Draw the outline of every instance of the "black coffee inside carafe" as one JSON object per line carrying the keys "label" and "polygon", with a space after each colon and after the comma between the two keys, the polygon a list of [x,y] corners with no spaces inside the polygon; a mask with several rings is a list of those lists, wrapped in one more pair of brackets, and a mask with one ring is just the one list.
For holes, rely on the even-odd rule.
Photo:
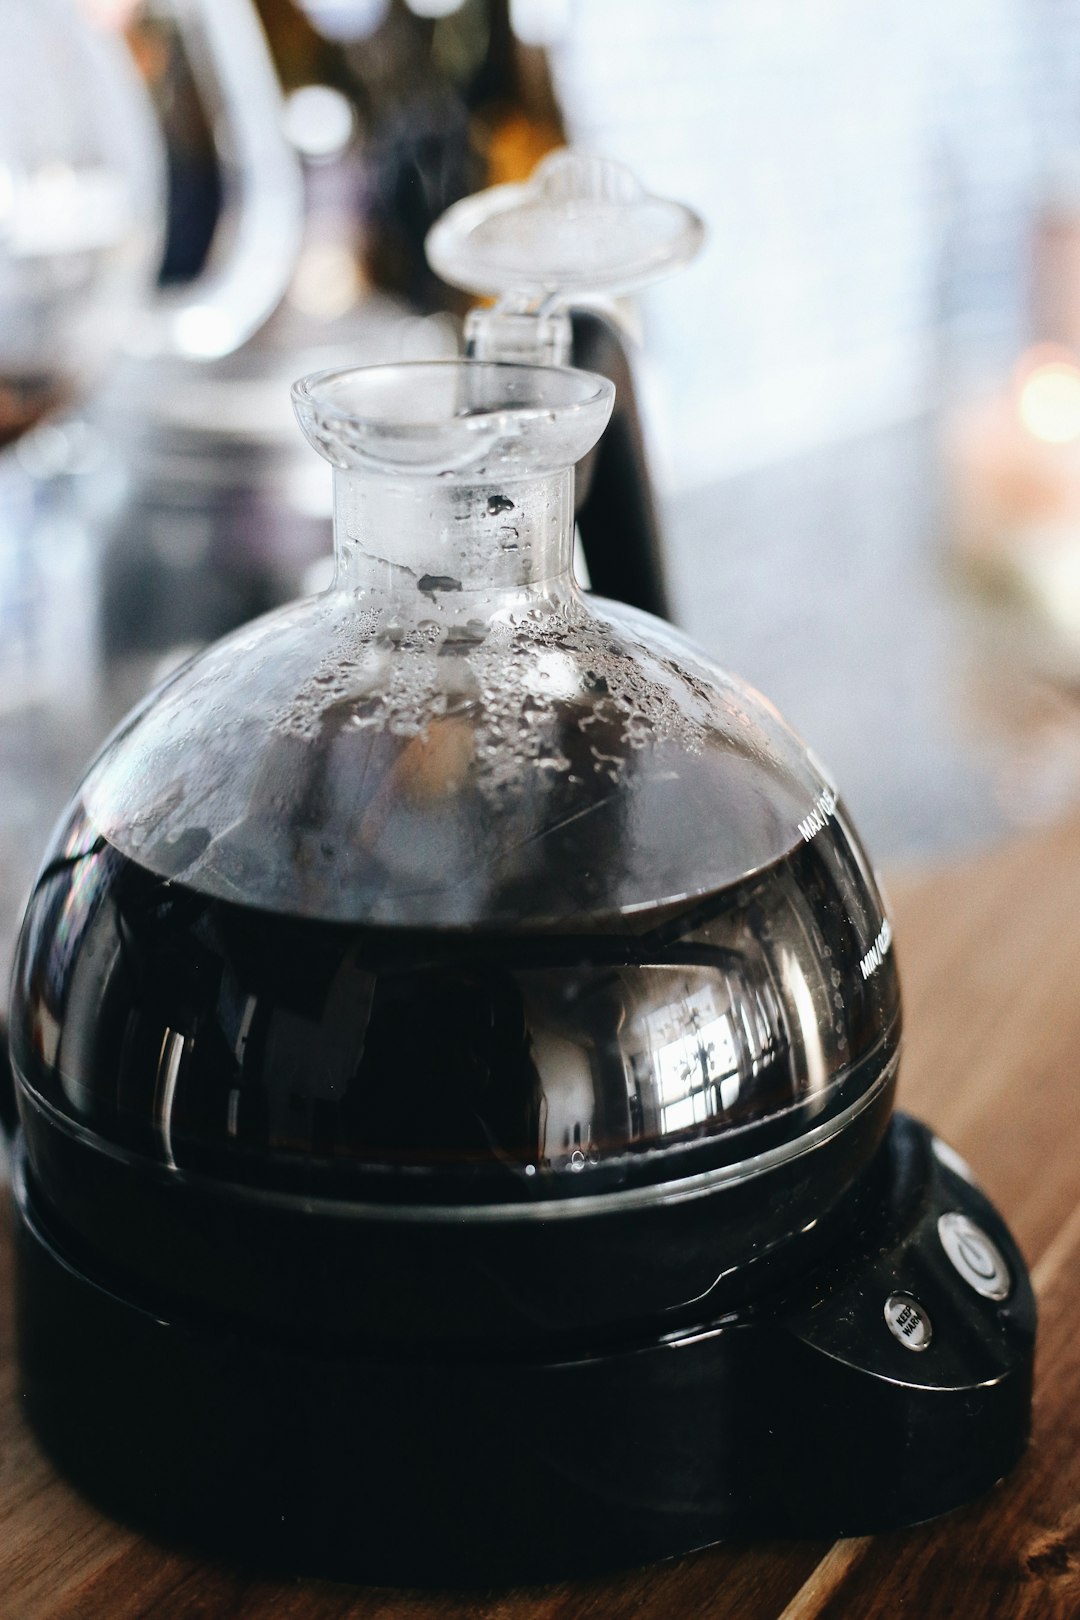
{"label": "black coffee inside carafe", "polygon": [[[874,961],[881,926],[848,844],[815,838],[763,872],[716,893],[604,920],[572,919],[561,928],[504,933],[362,927],[280,915],[215,898],[146,870],[99,836],[80,810],[62,845],[76,853],[49,866],[37,884],[24,928],[16,976],[16,1063],[30,1089],[66,1118],[133,1153],[240,1181],[421,1202],[442,1197],[500,1201],[564,1195],[660,1180],[740,1156],[751,1133],[779,1141],[843,1105],[891,1056],[898,1001],[891,961]],[[809,1051],[783,979],[802,937],[830,966],[817,991],[826,1044]]]}

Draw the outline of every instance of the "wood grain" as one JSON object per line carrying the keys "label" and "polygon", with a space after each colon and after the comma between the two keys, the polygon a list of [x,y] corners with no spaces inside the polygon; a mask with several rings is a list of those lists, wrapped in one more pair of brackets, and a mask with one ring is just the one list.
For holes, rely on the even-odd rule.
{"label": "wood grain", "polygon": [[[964,1153],[1007,1216],[1034,1269],[1041,1314],[1035,1430],[1031,1451],[1013,1477],[979,1503],[918,1530],[828,1545],[800,1544],[725,1547],[607,1581],[486,1595],[427,1595],[258,1580],[157,1547],[103,1519],[54,1474],[19,1415],[5,1312],[0,1372],[0,1613],[4,1620],[473,1620],[655,1620],[672,1616],[750,1620],[868,1620],[905,1613],[927,1620],[1075,1620],[1080,1614],[1080,836],[1080,820],[953,869],[898,882],[893,900],[908,1022],[900,1100],[929,1120]],[[1,1255],[7,1296],[7,1234]]]}

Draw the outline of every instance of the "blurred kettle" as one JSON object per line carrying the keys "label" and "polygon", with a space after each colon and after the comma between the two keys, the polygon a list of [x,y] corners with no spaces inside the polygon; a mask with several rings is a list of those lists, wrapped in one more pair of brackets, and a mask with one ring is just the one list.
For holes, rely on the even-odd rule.
{"label": "blurred kettle", "polygon": [[153,12],[174,18],[226,162],[224,205],[205,271],[179,291],[151,292],[165,231],[164,152],[149,96],[123,34],[137,7],[131,0],[6,0],[0,70],[0,446],[17,437],[46,413],[83,395],[120,348],[144,356],[218,357],[240,346],[277,304],[295,263],[302,222],[302,184],[296,157],[281,131],[279,89],[265,41],[249,0],[153,0]]}

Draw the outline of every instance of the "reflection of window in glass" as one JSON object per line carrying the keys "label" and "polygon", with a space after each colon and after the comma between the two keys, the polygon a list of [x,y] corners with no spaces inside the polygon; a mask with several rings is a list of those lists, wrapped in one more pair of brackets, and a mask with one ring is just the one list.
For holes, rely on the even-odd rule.
{"label": "reflection of window in glass", "polygon": [[734,1034],[729,1014],[717,1010],[712,988],[707,986],[686,995],[678,1004],[661,1009],[646,1017],[661,1115],[661,1128],[664,1133],[675,1132],[706,1121],[733,1106],[738,1097],[740,1083]]}

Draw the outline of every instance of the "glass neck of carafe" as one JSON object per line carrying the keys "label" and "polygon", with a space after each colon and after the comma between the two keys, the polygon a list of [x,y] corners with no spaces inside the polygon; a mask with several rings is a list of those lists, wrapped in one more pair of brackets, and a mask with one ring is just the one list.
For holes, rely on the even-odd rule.
{"label": "glass neck of carafe", "polygon": [[398,620],[473,620],[506,608],[557,601],[573,594],[574,470],[568,467],[529,477],[502,476],[467,479],[460,475],[402,474],[336,468],[334,474],[335,588],[361,594],[374,605],[392,608]]}

